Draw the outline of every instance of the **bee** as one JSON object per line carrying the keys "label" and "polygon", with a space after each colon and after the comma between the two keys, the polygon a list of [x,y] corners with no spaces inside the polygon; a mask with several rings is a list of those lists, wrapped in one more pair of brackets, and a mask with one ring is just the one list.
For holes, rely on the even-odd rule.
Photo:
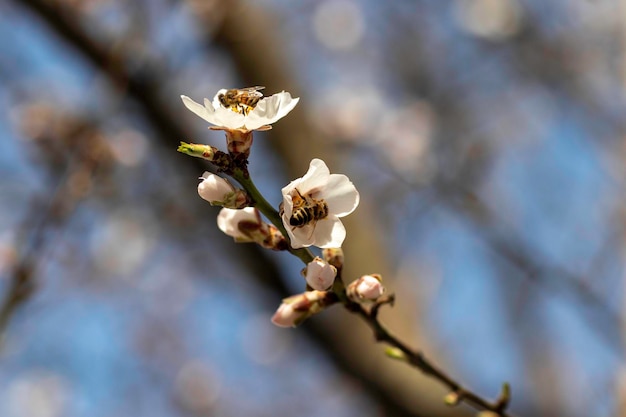
{"label": "bee", "polygon": [[295,228],[299,227],[303,227],[311,223],[314,223],[327,217],[329,213],[328,205],[323,199],[317,200],[310,197],[304,197],[296,188],[297,195],[293,197],[292,196],[293,206],[292,214],[289,220],[289,224]]}
{"label": "bee", "polygon": [[223,106],[239,113],[247,114],[256,106],[263,96],[263,94],[259,91],[266,87],[260,86],[256,86],[254,87],[250,87],[238,89],[229,89],[218,95],[218,99]]}

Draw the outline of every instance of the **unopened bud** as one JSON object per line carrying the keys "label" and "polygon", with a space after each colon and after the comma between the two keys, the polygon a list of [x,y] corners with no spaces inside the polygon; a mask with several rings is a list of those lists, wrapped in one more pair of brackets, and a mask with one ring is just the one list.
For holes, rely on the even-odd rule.
{"label": "unopened bud", "polygon": [[198,186],[198,193],[200,197],[207,201],[212,205],[224,205],[222,203],[229,195],[233,194],[235,190],[228,180],[206,171],[201,178],[202,180]]}
{"label": "unopened bud", "polygon": [[371,300],[375,300],[382,296],[385,290],[385,289],[381,282],[382,278],[379,274],[374,274],[370,275],[365,275],[349,284],[346,290],[348,296],[355,301]]}
{"label": "unopened bud", "polygon": [[232,167],[232,157],[228,154],[212,146],[201,144],[194,144],[181,142],[177,150],[180,152],[190,156],[201,158],[210,161],[219,169],[224,172],[228,172]]}
{"label": "unopened bud", "polygon": [[251,242],[255,242],[265,248],[276,250],[287,250],[288,246],[287,241],[278,229],[272,225],[265,223],[262,219],[259,211],[253,207],[248,207],[239,210],[226,208],[222,208],[217,218],[218,227],[224,233],[234,238],[236,242],[242,243]]}
{"label": "unopened bud", "polygon": [[309,262],[303,272],[307,283],[312,289],[323,291],[331,287],[337,274],[337,269],[333,266],[318,257],[316,257],[313,261]]}
{"label": "unopened bud", "polygon": [[331,265],[339,269],[343,267],[344,261],[344,256],[342,248],[326,248],[322,250],[322,255],[323,259]]}
{"label": "unopened bud", "polygon": [[252,207],[239,210],[223,208],[218,215],[217,220],[219,229],[226,234],[234,238],[238,242],[254,242],[263,241],[268,234],[267,225],[263,222],[257,209]]}
{"label": "unopened bud", "polygon": [[272,318],[272,323],[280,327],[295,327],[311,316],[320,312],[327,307],[338,301],[332,292],[322,291],[308,291],[284,299]]}
{"label": "unopened bud", "polygon": [[194,144],[183,142],[182,141],[177,150],[182,153],[192,156],[202,158],[213,162],[217,156],[221,152],[216,148],[208,145],[198,144]]}

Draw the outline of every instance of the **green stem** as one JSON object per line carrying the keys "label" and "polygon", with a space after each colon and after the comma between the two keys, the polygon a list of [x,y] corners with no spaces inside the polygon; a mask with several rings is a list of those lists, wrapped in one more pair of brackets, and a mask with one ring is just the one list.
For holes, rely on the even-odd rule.
{"label": "green stem", "polygon": [[232,177],[244,188],[251,198],[255,206],[274,226],[278,228],[289,244],[289,252],[296,256],[303,261],[306,265],[314,259],[314,255],[309,249],[305,248],[295,249],[291,248],[289,236],[283,224],[279,214],[267,200],[263,196],[256,187],[252,180],[247,176],[245,176],[242,170],[236,169],[233,173]]}

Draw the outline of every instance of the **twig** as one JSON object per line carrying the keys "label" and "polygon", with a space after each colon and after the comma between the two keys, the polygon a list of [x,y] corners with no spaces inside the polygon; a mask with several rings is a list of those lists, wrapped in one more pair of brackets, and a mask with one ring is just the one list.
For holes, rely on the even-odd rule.
{"label": "twig", "polygon": [[[472,391],[465,388],[429,360],[420,352],[414,350],[392,334],[378,319],[378,313],[380,306],[394,303],[394,296],[382,297],[369,308],[348,298],[346,294],[344,285],[335,285],[333,290],[345,308],[349,311],[356,314],[364,320],[373,331],[376,341],[387,344],[399,350],[389,356],[402,360],[445,385],[450,390],[452,395],[446,398],[446,402],[449,406],[464,403],[478,410],[490,411],[501,417],[512,417],[506,411],[510,398],[510,390],[509,385],[505,383],[500,397],[494,402],[490,402]],[[251,196],[256,206],[284,235],[288,239],[284,226],[278,212],[268,203],[255,186],[250,177],[239,172],[235,172],[233,176]],[[309,250],[300,250],[289,249],[290,253],[302,260],[305,265],[312,260],[313,256]],[[341,277],[341,268],[335,281],[343,284]]]}

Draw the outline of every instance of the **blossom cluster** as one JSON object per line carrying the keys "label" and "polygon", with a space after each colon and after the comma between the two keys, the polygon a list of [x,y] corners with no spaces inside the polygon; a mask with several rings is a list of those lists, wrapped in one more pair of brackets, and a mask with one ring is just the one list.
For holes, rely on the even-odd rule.
{"label": "blossom cluster", "polygon": [[[325,162],[315,157],[311,162],[307,172],[282,188],[282,200],[277,213],[273,208],[269,209],[261,195],[255,195],[256,190],[248,180],[247,159],[251,149],[254,131],[270,130],[272,125],[294,109],[299,100],[284,91],[265,98],[260,92],[264,87],[253,87],[244,89],[221,89],[211,101],[204,99],[204,106],[185,96],[181,96],[184,106],[211,124],[211,129],[225,131],[228,154],[207,145],[180,144],[179,151],[209,160],[215,164],[217,170],[233,176],[244,188],[238,190],[227,178],[205,171],[198,186],[198,194],[212,205],[223,206],[217,219],[218,228],[238,242],[255,242],[266,248],[277,250],[305,251],[305,258],[311,259],[303,270],[308,291],[285,299],[271,320],[274,324],[285,327],[294,326],[339,300],[336,291],[343,291],[354,302],[366,302],[378,299],[385,292],[378,275],[366,275],[353,282],[344,291],[343,286],[335,290],[334,283],[343,264],[341,247],[346,237],[346,230],[341,219],[354,211],[359,204],[360,196],[354,184],[344,175],[331,173]],[[307,248],[312,246],[323,249],[324,257],[313,257]],[[266,223],[260,213],[273,220],[273,224]]]}

